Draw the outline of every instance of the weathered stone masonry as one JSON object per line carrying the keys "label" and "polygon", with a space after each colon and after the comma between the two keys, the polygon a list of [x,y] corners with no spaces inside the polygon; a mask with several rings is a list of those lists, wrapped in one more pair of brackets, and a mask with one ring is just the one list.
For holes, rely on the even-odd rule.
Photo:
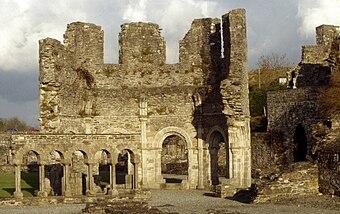
{"label": "weathered stone masonry", "polygon": [[[48,38],[39,41],[40,49],[40,122],[42,133],[35,135],[12,136],[16,148],[13,152],[15,156],[16,172],[19,173],[23,155],[32,150],[39,156],[41,166],[48,163],[46,153],[56,150],[63,158],[64,175],[63,194],[76,194],[66,190],[69,184],[67,171],[70,167],[70,157],[76,151],[80,151],[86,158],[88,192],[95,195],[92,169],[99,166],[95,153],[102,150],[107,155],[109,164],[116,164],[118,155],[125,149],[128,153],[135,170],[133,188],[157,188],[166,187],[165,180],[161,173],[161,164],[162,146],[166,138],[174,135],[180,137],[186,144],[188,163],[188,173],[180,188],[208,188],[212,185],[218,185],[218,163],[223,162],[226,173],[223,183],[236,187],[249,187],[251,182],[250,169],[250,142],[247,61],[247,47],[245,10],[237,9],[223,16],[222,20],[208,18],[194,20],[189,31],[180,42],[179,64],[165,64],[165,42],[158,25],[150,23],[135,23],[123,24],[119,36],[119,64],[103,64],[103,32],[100,27],[93,24],[77,22],[68,24],[63,44],[54,39]],[[225,148],[225,161],[217,161],[220,148]],[[115,190],[114,173],[111,166],[111,191]],[[221,57],[222,39],[224,44],[224,58]],[[20,187],[17,183],[17,195],[20,196]],[[221,24],[224,30],[221,36]],[[40,167],[41,174],[44,167]]]}
{"label": "weathered stone masonry", "polygon": [[317,103],[320,87],[324,87],[328,86],[330,73],[337,70],[340,61],[339,54],[339,38],[340,32],[339,27],[330,25],[322,25],[316,28],[316,45],[303,46],[301,60],[296,76],[296,88],[294,90],[290,89],[270,92],[267,95],[268,119],[268,131],[275,132],[280,132],[284,135],[282,137],[286,145],[286,157],[288,162],[294,161],[294,147],[297,146],[293,144],[294,138],[299,130],[303,130],[304,133],[299,133],[306,136],[306,151],[305,158],[312,155],[312,148],[315,144],[315,140],[312,136],[312,126],[325,119],[320,113]]}

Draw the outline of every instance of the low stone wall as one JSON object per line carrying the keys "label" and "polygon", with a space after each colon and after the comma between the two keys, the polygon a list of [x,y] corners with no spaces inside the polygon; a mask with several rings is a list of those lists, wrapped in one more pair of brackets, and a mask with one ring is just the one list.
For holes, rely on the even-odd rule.
{"label": "low stone wall", "polygon": [[299,162],[291,165],[290,168],[281,173],[279,173],[268,180],[264,179],[257,184],[258,188],[258,195],[254,202],[257,203],[261,203],[271,201],[277,201],[281,198],[288,198],[293,196],[310,195],[314,195],[318,194],[318,171],[317,166],[311,163],[307,162]]}
{"label": "low stone wall", "polygon": [[340,146],[339,144],[336,146],[330,145],[319,153],[318,159],[319,177],[319,191],[325,194],[337,195],[340,196]]}
{"label": "low stone wall", "polygon": [[274,153],[271,145],[269,144],[268,139],[268,134],[265,132],[261,132],[256,133],[252,133],[251,136],[251,145],[252,157],[251,155],[252,161],[252,172],[257,169],[267,168],[273,165],[274,165]]}
{"label": "low stone wall", "polygon": [[24,197],[23,199],[11,198],[1,198],[0,202],[0,206],[23,206],[21,205],[30,206],[36,206],[50,204],[82,204],[87,203],[91,204],[105,201],[108,203],[120,201],[127,201],[125,200],[134,201],[148,201],[151,197],[151,192],[147,190],[119,190],[119,196],[111,196],[105,195],[90,197],[83,196],[77,197],[66,197],[62,196],[42,197]]}

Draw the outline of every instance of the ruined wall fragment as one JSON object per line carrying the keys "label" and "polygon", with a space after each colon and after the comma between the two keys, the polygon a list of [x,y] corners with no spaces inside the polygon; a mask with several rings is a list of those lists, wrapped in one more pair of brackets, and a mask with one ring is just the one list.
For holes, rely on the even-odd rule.
{"label": "ruined wall fragment", "polygon": [[237,9],[230,12],[222,17],[223,24],[224,46],[224,53],[226,66],[228,74],[227,78],[221,82],[221,93],[224,106],[223,112],[226,116],[227,120],[228,135],[231,152],[233,156],[232,164],[231,168],[232,176],[240,186],[250,186],[251,182],[250,135],[250,124],[249,120],[250,116],[249,108],[248,87],[248,71],[247,67],[248,57],[247,47],[246,26],[246,18],[244,9]]}

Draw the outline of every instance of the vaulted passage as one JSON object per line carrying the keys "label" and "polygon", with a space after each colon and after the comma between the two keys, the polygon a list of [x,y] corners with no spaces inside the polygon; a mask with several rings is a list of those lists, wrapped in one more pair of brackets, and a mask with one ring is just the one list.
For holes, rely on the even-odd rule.
{"label": "vaulted passage", "polygon": [[162,161],[161,169],[163,177],[166,181],[166,183],[180,183],[184,178],[185,180],[188,173],[188,157],[187,148],[185,140],[180,137],[176,135],[169,135],[163,142],[162,146],[162,150],[161,163]]}
{"label": "vaulted passage", "polygon": [[294,162],[304,161],[306,160],[307,150],[307,139],[306,135],[305,130],[301,124],[299,124],[296,128],[294,136],[294,153],[293,151],[294,158]]}

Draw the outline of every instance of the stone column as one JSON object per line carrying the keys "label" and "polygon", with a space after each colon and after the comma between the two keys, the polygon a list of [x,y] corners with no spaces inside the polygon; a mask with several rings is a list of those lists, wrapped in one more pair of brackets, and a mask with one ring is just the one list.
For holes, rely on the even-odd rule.
{"label": "stone column", "polygon": [[231,178],[238,182],[238,187],[249,187],[251,184],[251,165],[250,142],[250,132],[249,123],[246,119],[246,121],[234,121],[233,123],[229,123],[228,127],[228,131],[231,153],[232,151],[232,159]]}
{"label": "stone column", "polygon": [[13,193],[14,198],[23,198],[23,193],[21,191],[21,165],[15,165],[15,190],[14,195]]}
{"label": "stone column", "polygon": [[198,189],[204,189],[204,166],[203,149],[203,133],[202,133],[203,131],[201,121],[198,127],[197,135],[198,147]]}
{"label": "stone column", "polygon": [[109,165],[110,169],[110,189],[108,193],[108,195],[118,196],[118,192],[116,186],[116,170],[115,166],[116,162],[113,162]]}
{"label": "stone column", "polygon": [[45,165],[44,164],[40,164],[39,167],[39,189],[38,196],[43,197],[47,197],[48,194],[47,193],[45,190],[45,167],[44,169]]}
{"label": "stone column", "polygon": [[211,174],[211,179],[212,185],[217,185],[219,184],[218,167],[218,149],[214,147],[210,148],[209,147],[211,166],[210,165]]}
{"label": "stone column", "polygon": [[88,166],[88,182],[86,194],[89,195],[95,195],[94,188],[94,184],[93,169],[94,163],[89,163]]}
{"label": "stone column", "polygon": [[146,100],[144,96],[142,96],[141,99],[139,106],[140,110],[140,114],[141,132],[141,151],[142,167],[141,165],[142,171],[142,179],[143,187],[149,187],[149,182],[148,178],[147,165],[148,160],[147,159],[148,154],[147,147],[147,122],[147,115],[148,117],[147,110],[147,104]]}
{"label": "stone column", "polygon": [[139,180],[138,175],[138,166],[140,162],[138,157],[135,156],[134,165],[134,172],[133,185],[133,189],[138,189],[140,188],[138,184],[138,178]]}
{"label": "stone column", "polygon": [[69,169],[70,165],[69,163],[65,163],[63,169],[64,174],[63,179],[63,184],[64,196],[70,196],[72,195],[71,192],[69,181]]}

